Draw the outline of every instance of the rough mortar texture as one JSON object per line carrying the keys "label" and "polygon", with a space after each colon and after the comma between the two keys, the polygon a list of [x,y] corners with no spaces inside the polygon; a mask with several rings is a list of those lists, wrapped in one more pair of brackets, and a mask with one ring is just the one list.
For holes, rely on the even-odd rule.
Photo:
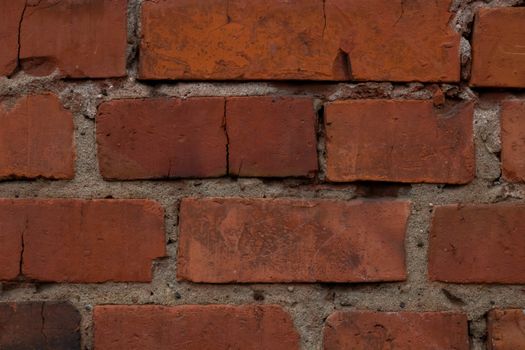
{"label": "rough mortar texture", "polygon": [[[471,350],[484,350],[487,333],[486,314],[492,308],[525,308],[525,285],[467,285],[430,282],[427,276],[427,255],[429,227],[433,206],[445,204],[519,202],[525,200],[525,185],[507,183],[502,179],[500,170],[499,101],[503,98],[525,98],[524,89],[501,93],[483,89],[472,91],[463,81],[458,84],[398,84],[379,82],[364,83],[256,82],[174,82],[137,80],[137,54],[141,0],[130,0],[128,6],[127,78],[84,80],[63,80],[56,73],[43,77],[30,76],[18,70],[10,78],[0,77],[1,103],[8,105],[24,94],[55,92],[62,103],[74,116],[76,153],[76,177],[70,181],[53,181],[45,180],[0,182],[0,198],[83,198],[154,199],[162,205],[166,213],[167,257],[156,260],[153,267],[153,281],[149,283],[60,284],[54,283],[30,283],[23,280],[1,284],[0,302],[45,301],[70,301],[81,313],[82,349],[93,349],[92,315],[95,304],[147,304],[170,305],[207,304],[278,304],[289,312],[299,333],[303,350],[321,349],[324,322],[335,310],[406,311],[465,311],[468,317]],[[104,181],[99,172],[96,151],[95,119],[98,104],[115,99],[169,96],[185,98],[199,96],[308,96],[314,98],[319,118],[323,118],[323,103],[336,100],[369,98],[406,99],[432,99],[437,88],[451,101],[466,100],[475,102],[474,123],[477,174],[475,180],[466,185],[403,184],[370,183],[326,184],[325,179],[324,130],[322,121],[318,123],[319,172],[314,179],[267,179],[226,177],[217,179],[138,181]],[[406,282],[349,284],[314,283],[310,284],[197,284],[176,281],[178,237],[178,214],[181,199],[188,196],[214,197],[315,198],[348,200],[369,197],[391,197],[412,202],[405,245],[408,276]],[[451,8],[455,13],[449,25],[462,35],[462,79],[468,79],[471,56],[469,43],[474,13],[480,7],[523,6],[524,0],[503,0],[483,1],[455,0]]]}

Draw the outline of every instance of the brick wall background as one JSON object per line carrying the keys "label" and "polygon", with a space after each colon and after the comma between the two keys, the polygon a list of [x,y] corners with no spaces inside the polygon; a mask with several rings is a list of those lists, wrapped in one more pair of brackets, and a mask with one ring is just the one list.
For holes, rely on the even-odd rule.
{"label": "brick wall background", "polygon": [[525,349],[525,99],[525,2],[521,0],[468,1],[464,0],[148,0],[16,0],[0,2],[0,349],[167,349],[177,345],[177,349]]}

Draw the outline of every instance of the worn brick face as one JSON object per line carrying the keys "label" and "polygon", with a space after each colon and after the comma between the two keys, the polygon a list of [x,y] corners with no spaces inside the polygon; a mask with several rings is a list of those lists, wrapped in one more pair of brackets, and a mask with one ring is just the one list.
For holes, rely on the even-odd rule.
{"label": "worn brick face", "polygon": [[316,117],[313,106],[313,100],[309,98],[283,97],[240,97],[227,99],[226,118],[226,124],[229,142],[229,168],[230,174],[241,176],[313,176],[317,170]]}
{"label": "worn brick face", "polygon": [[436,207],[432,220],[430,235],[429,262],[429,276],[431,280],[458,283],[525,283],[525,257],[523,253],[525,249],[525,223],[523,219],[525,212],[525,206],[521,204],[473,205],[450,205]]}
{"label": "worn brick face", "polygon": [[179,279],[197,282],[223,283],[236,282],[348,282],[397,281],[404,280],[406,276],[405,265],[404,240],[409,207],[408,202],[394,201],[357,201],[353,202],[289,199],[262,199],[218,198],[196,199],[187,198],[182,201],[180,212],[180,231],[177,275]]}
{"label": "worn brick face", "polygon": [[334,80],[459,81],[459,34],[448,28],[450,0],[431,1],[419,0],[408,3],[403,1],[319,0],[294,0],[290,1],[270,0],[215,0],[195,1],[191,0],[173,1],[147,1],[142,8],[142,34],[139,73],[143,79],[284,80]]}
{"label": "worn brick face", "polygon": [[1,15],[0,26],[0,76],[4,76],[12,74],[16,68],[18,63],[18,43],[19,25],[22,14],[23,13],[26,0],[11,0],[0,2],[0,11]]}
{"label": "worn brick face", "polygon": [[48,75],[58,68],[60,75],[75,78],[91,78],[120,77],[126,75],[127,15],[126,16],[127,0],[64,0],[60,1],[53,0],[29,1],[22,20],[20,36],[20,57],[22,69],[27,73],[38,76]]}
{"label": "worn brick face", "polygon": [[502,310],[496,309],[490,311],[488,315],[488,334],[487,345],[489,350],[510,350],[525,349],[525,311],[522,309],[510,309]]}
{"label": "worn brick face", "polygon": [[473,103],[460,104],[442,109],[435,108],[431,101],[401,100],[350,100],[326,104],[325,112],[327,179],[336,182],[363,180],[462,184],[470,182],[475,177],[475,160],[472,123],[473,113]]}
{"label": "worn brick face", "polygon": [[485,87],[510,87],[521,88],[525,87],[525,32],[523,28],[525,21],[525,8],[483,8],[478,11],[474,26],[472,45],[473,59],[471,85]]}
{"label": "worn brick face", "polygon": [[57,96],[52,94],[44,94],[40,95],[30,95],[19,98],[11,108],[5,104],[0,105],[0,178],[29,178],[70,179],[74,178],[75,154],[73,136],[73,117],[71,113],[63,108]]}
{"label": "worn brick face", "polygon": [[0,303],[0,348],[8,350],[42,349],[65,350],[70,350],[81,349],[80,338],[80,316],[77,310],[71,305],[67,303],[53,302],[26,302],[22,303]]}
{"label": "worn brick face", "polygon": [[224,98],[193,98],[185,100],[170,98],[159,98],[157,99],[135,99],[111,101],[103,104],[99,107],[97,119],[97,135],[99,166],[103,177],[107,179],[140,179],[184,177],[218,177],[226,174],[227,155],[226,148],[227,140],[224,128]]}
{"label": "worn brick face", "polygon": [[[22,262],[22,273],[25,278],[39,281],[92,283],[110,281],[127,281],[146,282],[151,280],[152,260],[165,255],[163,209],[153,201],[133,200],[68,200],[64,199],[36,200],[23,199],[16,200],[2,199],[0,203],[0,217],[5,218],[7,223],[2,223],[3,232],[0,236],[10,238],[6,241],[18,251],[18,260]],[[14,277],[14,266],[5,273],[6,279]],[[20,247],[19,239],[23,239],[23,250]]]}
{"label": "worn brick face", "polygon": [[350,312],[336,312],[327,319],[324,332],[324,350],[344,350],[348,349],[359,350],[385,349],[422,350],[445,349],[468,350],[469,346],[467,322],[467,316],[461,313],[445,312],[377,312],[354,311]]}
{"label": "worn brick face", "polygon": [[290,350],[299,349],[299,338],[290,317],[281,307],[269,305],[261,306],[248,306],[216,305],[200,306],[196,305],[171,307],[157,306],[131,306],[110,305],[96,307],[94,313],[94,324],[95,330],[94,345],[97,350],[123,349],[136,350],[163,350],[172,349],[176,344],[185,350],[213,349],[218,350],[240,349],[251,350]]}
{"label": "worn brick face", "polygon": [[502,170],[504,178],[511,182],[525,182],[525,100],[511,100],[502,102],[501,111],[501,140],[502,148],[501,152]]}

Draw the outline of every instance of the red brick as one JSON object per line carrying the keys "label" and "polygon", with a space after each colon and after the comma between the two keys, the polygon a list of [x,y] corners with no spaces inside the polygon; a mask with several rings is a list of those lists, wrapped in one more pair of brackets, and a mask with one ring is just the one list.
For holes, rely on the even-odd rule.
{"label": "red brick", "polygon": [[11,205],[13,206],[6,206],[0,210],[0,281],[14,280],[20,273],[20,264],[22,248],[22,232],[24,232],[25,226],[25,220],[15,220],[12,218],[17,218],[24,217],[24,213],[19,206]]}
{"label": "red brick", "polygon": [[525,215],[525,205],[517,204],[500,204],[496,205],[452,205],[435,207],[430,235],[429,262],[429,276],[431,280],[458,283],[525,283],[525,239],[525,223],[523,219]]}
{"label": "red brick", "polygon": [[376,312],[357,311],[353,312],[336,312],[327,319],[324,334],[324,350],[344,350],[348,349],[359,350],[382,349],[423,350],[444,349],[469,350],[469,342],[466,315],[461,313],[443,312],[426,312],[422,313],[408,312]]}
{"label": "red brick", "polygon": [[521,88],[525,87],[525,33],[523,29],[525,21],[525,8],[481,8],[478,13],[475,20],[472,43],[473,57],[471,84],[475,86],[486,87],[512,87]]}
{"label": "red brick", "polygon": [[127,19],[127,0],[64,0],[60,1],[52,0],[42,0],[40,1],[29,1],[21,24],[20,43],[20,59],[22,67],[27,73],[38,76],[51,74],[58,67],[61,76],[76,78],[92,77],[90,78],[118,77],[126,75]]}
{"label": "red brick", "polygon": [[525,349],[525,310],[519,309],[509,309],[507,310],[491,310],[488,315],[488,350],[512,350]]}
{"label": "red brick", "polygon": [[206,0],[199,1],[187,0],[172,1],[160,0],[145,2],[142,8],[142,35],[139,72],[141,78],[152,79],[283,80],[287,79],[308,80],[330,80],[459,81],[459,35],[449,27],[451,0],[434,1],[416,0],[406,3],[402,1],[362,0]]}
{"label": "red brick", "polygon": [[501,153],[503,178],[511,182],[525,182],[525,100],[515,100],[511,101],[503,101],[501,111],[501,137],[502,149]]}
{"label": "red brick", "polygon": [[73,136],[74,127],[72,114],[63,108],[57,96],[50,94],[24,96],[16,101],[15,105],[9,109],[4,105],[0,105],[0,178],[27,178],[31,179],[40,177],[52,179],[70,179],[74,178],[75,156]]}
{"label": "red brick", "polygon": [[442,109],[434,108],[432,101],[402,100],[349,100],[327,104],[325,109],[327,173],[328,181],[340,182],[361,180],[410,182],[464,184],[470,182],[475,176],[475,158],[472,127],[473,103],[459,104]]}
{"label": "red brick", "polygon": [[227,99],[226,116],[226,123],[229,142],[229,170],[230,174],[241,176],[271,176],[275,177],[296,176],[313,176],[317,170],[316,116],[314,112],[313,102],[312,98],[274,97],[240,97]]}
{"label": "red brick", "polygon": [[[2,199],[0,203],[0,218],[6,218],[6,222],[2,224],[2,234],[8,237],[23,237],[23,251],[19,244],[11,243],[22,256],[22,273],[28,280],[91,283],[110,281],[129,281],[146,282],[151,280],[152,260],[165,255],[165,242],[163,209],[156,202],[141,200],[69,200],[65,199],[39,200],[22,199],[16,200]],[[13,270],[7,277],[13,277]]]}
{"label": "red brick", "polygon": [[237,282],[352,282],[399,281],[406,279],[404,240],[410,203],[399,201],[355,201],[351,202],[324,200],[215,198],[199,199],[186,198],[182,201],[180,211],[179,245],[177,274],[179,279],[197,282],[222,283]]}
{"label": "red brick", "polygon": [[0,348],[7,350],[38,349],[68,350],[81,349],[80,340],[80,316],[78,312],[74,307],[67,303],[41,302],[33,302],[29,303],[0,303]]}
{"label": "red brick", "polygon": [[272,305],[260,306],[250,306],[215,305],[201,306],[196,305],[171,307],[157,306],[129,306],[111,305],[96,307],[94,313],[94,345],[97,350],[122,349],[137,350],[164,350],[176,348],[187,350],[213,349],[218,350],[240,349],[247,350],[288,350],[299,349],[299,337],[288,314],[281,307]]}
{"label": "red brick", "polygon": [[193,98],[185,100],[173,98],[159,98],[157,99],[136,99],[111,101],[100,105],[97,120],[97,135],[99,166],[103,177],[107,179],[146,179],[184,177],[218,177],[226,174],[226,148],[227,140],[224,128],[224,98]]}
{"label": "red brick", "polygon": [[0,76],[6,76],[12,74],[16,68],[18,63],[18,43],[19,23],[23,13],[26,0],[9,0],[9,1],[0,1],[0,12],[2,16],[0,23]]}

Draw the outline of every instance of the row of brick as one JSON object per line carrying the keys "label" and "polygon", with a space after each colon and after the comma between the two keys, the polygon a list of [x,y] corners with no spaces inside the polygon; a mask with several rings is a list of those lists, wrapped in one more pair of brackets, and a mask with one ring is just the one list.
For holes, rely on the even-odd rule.
{"label": "row of brick", "polygon": [[[354,0],[224,0],[176,1],[161,0],[144,2],[141,11],[139,77],[143,79],[212,80],[274,80],[383,81],[460,82],[460,34],[451,28],[451,0],[428,1]],[[31,1],[11,0],[0,3],[0,12],[7,14],[0,24],[0,75],[11,75],[18,65],[29,74],[46,75],[58,68],[62,76],[77,78],[121,77],[126,75],[127,17],[127,0],[58,1],[52,0]],[[483,87],[525,87],[525,33],[522,29],[525,16],[525,8],[481,8],[477,14],[473,32],[473,59],[471,85]]]}
{"label": "row of brick", "polygon": [[[406,277],[405,237],[411,204],[406,201],[374,200],[337,201],[331,200],[220,198],[184,198],[180,207],[177,264],[177,279],[209,283],[351,282],[404,281]],[[152,279],[152,261],[166,255],[163,208],[151,200],[68,200],[2,199],[0,205],[0,281],[24,279],[37,281],[91,283],[110,281],[127,281],[146,282]],[[525,283],[525,247],[524,224],[525,206],[521,204],[501,204],[497,205],[448,205],[435,207],[430,232],[428,274],[430,280],[457,283]]]}
{"label": "row of brick", "polygon": [[[159,306],[101,305],[95,307],[93,316],[94,334],[93,344],[96,350],[110,350],[125,349],[158,350],[171,349],[175,346],[185,350],[202,349],[292,350],[300,348],[300,337],[289,314],[281,307],[274,305],[209,305]],[[469,338],[466,314],[458,312],[402,312],[336,311],[325,320],[323,346],[324,350],[363,349],[402,349],[407,350],[446,349],[469,350]],[[74,307],[67,303],[35,302],[27,303],[0,304],[0,349],[45,349],[66,350],[80,349],[80,315]],[[525,347],[525,313],[520,309],[493,309],[488,314],[488,347],[492,350],[515,350]]]}
{"label": "row of brick", "polygon": [[[109,180],[218,177],[227,175],[253,177],[311,177],[318,171],[317,120],[313,99],[305,97],[228,97],[126,99],[104,102],[99,107],[96,123],[99,166],[102,176]],[[463,103],[437,108],[428,100],[344,100],[325,104],[324,116],[326,133],[326,179],[333,182],[349,182],[363,180],[415,183],[434,183],[465,184],[474,179],[476,171],[473,132],[473,103]],[[73,122],[71,113],[63,108],[55,95],[44,94],[21,97],[10,109],[0,106],[0,178],[32,178],[69,179],[74,177],[75,152],[73,142]],[[525,100],[507,100],[502,102],[502,166],[504,178],[512,182],[525,182],[525,118]]]}

